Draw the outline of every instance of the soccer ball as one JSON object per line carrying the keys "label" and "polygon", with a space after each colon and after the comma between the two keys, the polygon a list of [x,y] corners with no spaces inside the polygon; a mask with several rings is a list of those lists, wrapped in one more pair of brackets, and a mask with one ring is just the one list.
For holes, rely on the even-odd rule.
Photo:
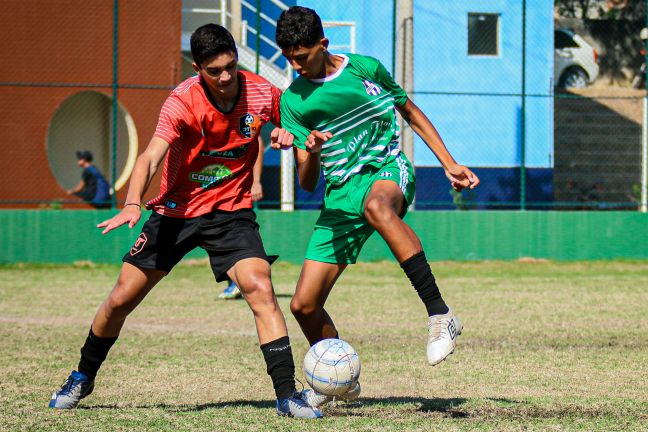
{"label": "soccer ball", "polygon": [[346,393],[355,387],[360,375],[360,362],[358,354],[350,344],[340,339],[324,339],[312,346],[304,358],[303,370],[306,380],[313,390],[328,396],[339,396]]}

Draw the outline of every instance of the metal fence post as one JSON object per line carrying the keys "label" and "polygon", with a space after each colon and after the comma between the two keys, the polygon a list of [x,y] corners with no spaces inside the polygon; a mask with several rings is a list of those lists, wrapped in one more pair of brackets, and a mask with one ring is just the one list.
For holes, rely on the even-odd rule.
{"label": "metal fence post", "polygon": [[256,3],[256,48],[256,63],[255,70],[256,74],[259,74],[260,68],[260,59],[261,37],[261,0],[257,0]]}
{"label": "metal fence post", "polygon": [[[646,94],[643,99],[642,139],[642,167],[641,186],[640,207],[640,211],[644,213],[648,211],[648,78],[645,81]],[[646,52],[644,62],[648,63],[648,38],[644,42]],[[646,8],[645,25],[648,29],[648,0],[646,0]]]}
{"label": "metal fence post", "polygon": [[112,128],[111,151],[112,155],[111,168],[111,182],[113,192],[111,196],[111,208],[116,209],[116,197],[117,161],[118,120],[118,40],[119,10],[119,0],[114,0],[113,17],[113,69],[112,92]]}
{"label": "metal fence post", "polygon": [[392,16],[392,62],[391,69],[392,75],[396,80],[396,58],[397,28],[397,0],[393,0],[392,9],[393,7]]}
{"label": "metal fence post", "polygon": [[522,5],[522,83],[521,118],[521,135],[520,164],[520,210],[526,210],[526,144],[526,92],[526,0],[522,0]]}
{"label": "metal fence post", "polygon": [[[414,61],[413,8],[413,0],[398,0],[397,18],[398,26],[397,58],[398,72],[394,77],[396,81],[408,95],[412,95],[414,90]],[[400,142],[402,151],[414,166],[414,140],[413,131],[405,121],[401,118],[400,122],[401,130]]]}

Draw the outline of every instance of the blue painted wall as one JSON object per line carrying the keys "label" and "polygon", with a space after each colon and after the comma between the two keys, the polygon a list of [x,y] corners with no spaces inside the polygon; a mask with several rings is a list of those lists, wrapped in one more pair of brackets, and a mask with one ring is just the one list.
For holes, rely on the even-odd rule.
{"label": "blue painted wall", "polygon": [[[522,1],[484,0],[477,2],[470,0],[420,0],[414,2],[415,101],[431,118],[453,154],[461,163],[479,167],[513,167],[520,165],[521,133],[521,97],[522,79]],[[527,55],[526,74],[527,94],[550,94],[553,63],[553,0],[527,1]],[[552,102],[549,97],[527,97],[526,103],[527,167],[551,167],[553,149]],[[468,15],[470,13],[492,13],[500,15],[499,38],[499,56],[468,56]],[[437,161],[421,140],[417,138],[415,152],[416,165],[439,166]],[[432,95],[425,92],[469,93],[471,95]],[[508,94],[513,96],[481,96],[474,93],[493,94]]]}
{"label": "blue painted wall", "polygon": [[[522,2],[502,0],[452,0],[414,0],[415,91],[412,97],[434,123],[452,153],[459,162],[475,168],[483,183],[467,200],[496,204],[478,206],[494,208],[515,207],[514,203],[520,199],[519,187],[522,140]],[[527,180],[527,201],[540,206],[553,200],[552,179],[553,157],[553,104],[550,96],[553,65],[553,0],[527,1],[526,78],[526,152]],[[378,58],[390,71],[392,62],[392,2],[361,0],[296,0],[297,4],[315,9],[325,21],[355,21],[357,36],[357,52]],[[454,208],[447,183],[434,156],[420,138],[415,139],[415,161],[419,185],[426,184],[417,191],[417,208]],[[468,42],[468,16],[470,12],[500,14],[499,55],[494,57],[469,56],[467,52]],[[303,193],[297,186],[297,201],[317,201],[322,197],[321,189],[314,194]],[[278,152],[266,152],[266,165],[279,165]],[[346,36],[326,29],[332,43],[343,43]]]}
{"label": "blue painted wall", "polygon": [[[521,145],[522,31],[522,1],[484,0],[477,2],[470,0],[414,0],[415,87],[414,100],[432,120],[456,158],[464,164],[481,167],[514,167],[520,165]],[[552,167],[553,151],[553,107],[551,98],[545,97],[551,93],[551,75],[553,68],[553,1],[549,0],[527,1],[527,47],[526,80],[528,96],[526,102],[526,162],[529,167]],[[392,2],[379,2],[367,0],[296,0],[297,4],[315,9],[325,21],[352,21],[356,23],[357,52],[379,58],[390,70],[392,62]],[[500,54],[495,57],[467,56],[468,39],[467,22],[469,12],[500,14]],[[416,137],[415,161],[417,166],[438,166],[436,159],[421,140]],[[333,43],[347,43],[348,34],[326,29]],[[453,94],[432,95],[425,92],[444,92]]]}
{"label": "blue painted wall", "polygon": [[[390,71],[392,62],[392,42],[393,14],[392,1],[384,0],[379,1],[373,0],[296,0],[297,5],[313,8],[324,21],[353,21],[356,25],[356,52],[378,58]],[[333,44],[348,44],[347,30],[327,28],[324,32]]]}

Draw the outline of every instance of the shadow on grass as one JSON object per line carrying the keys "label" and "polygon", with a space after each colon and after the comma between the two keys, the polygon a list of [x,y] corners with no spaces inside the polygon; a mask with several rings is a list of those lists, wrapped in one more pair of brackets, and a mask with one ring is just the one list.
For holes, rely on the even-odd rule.
{"label": "shadow on grass", "polygon": [[[463,398],[432,398],[410,397],[361,398],[357,401],[327,404],[324,409],[325,417],[363,417],[367,418],[380,417],[390,418],[407,415],[439,417],[458,419],[478,418],[487,419],[497,418],[502,419],[563,419],[567,418],[580,419],[593,419],[626,421],[630,419],[634,420],[648,420],[648,415],[641,405],[628,412],[621,410],[614,406],[586,403],[567,403],[544,405],[522,400],[497,397],[488,397],[470,400]],[[238,408],[275,409],[275,401],[267,400],[235,400],[224,402],[217,402],[197,405],[147,404],[131,406],[99,405],[82,406],[76,409],[85,410],[121,410],[126,411],[134,409],[158,409],[172,413],[188,413],[215,409]]]}
{"label": "shadow on grass", "polygon": [[[357,401],[340,404],[332,404],[326,406],[335,409],[342,407],[353,410],[365,407],[394,407],[400,405],[412,405],[415,411],[444,413],[452,417],[466,417],[465,413],[454,410],[468,400],[461,398],[434,398],[404,397],[388,397],[386,398],[361,398]],[[231,401],[192,405],[148,404],[132,406],[100,405],[86,405],[76,408],[81,410],[108,409],[122,410],[135,409],[160,409],[172,412],[189,412],[236,407],[248,407],[262,409],[275,408],[275,401],[263,400],[235,400]]]}

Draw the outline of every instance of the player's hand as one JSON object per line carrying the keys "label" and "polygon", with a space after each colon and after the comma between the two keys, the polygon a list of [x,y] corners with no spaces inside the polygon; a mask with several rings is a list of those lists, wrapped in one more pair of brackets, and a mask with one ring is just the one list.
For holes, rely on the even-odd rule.
{"label": "player's hand", "polygon": [[288,149],[292,148],[294,137],[292,134],[285,129],[276,127],[272,130],[271,135],[271,141],[270,145],[272,149],[278,150],[283,149]]}
{"label": "player's hand", "polygon": [[261,183],[254,181],[251,188],[252,201],[256,202],[262,199],[263,197],[263,188]]}
{"label": "player's hand", "polygon": [[307,138],[305,143],[306,149],[309,153],[319,153],[321,150],[323,144],[330,139],[334,135],[330,132],[321,132],[314,129]]}
{"label": "player's hand", "polygon": [[462,165],[456,164],[445,168],[445,173],[450,182],[453,189],[459,192],[466,188],[474,189],[476,187],[480,184],[479,178],[468,168]]}
{"label": "player's hand", "polygon": [[140,207],[134,205],[130,205],[123,208],[118,214],[113,217],[98,224],[96,228],[104,228],[101,234],[105,234],[112,230],[117,228],[125,224],[128,224],[129,228],[133,228],[138,222],[141,216],[141,211]]}

